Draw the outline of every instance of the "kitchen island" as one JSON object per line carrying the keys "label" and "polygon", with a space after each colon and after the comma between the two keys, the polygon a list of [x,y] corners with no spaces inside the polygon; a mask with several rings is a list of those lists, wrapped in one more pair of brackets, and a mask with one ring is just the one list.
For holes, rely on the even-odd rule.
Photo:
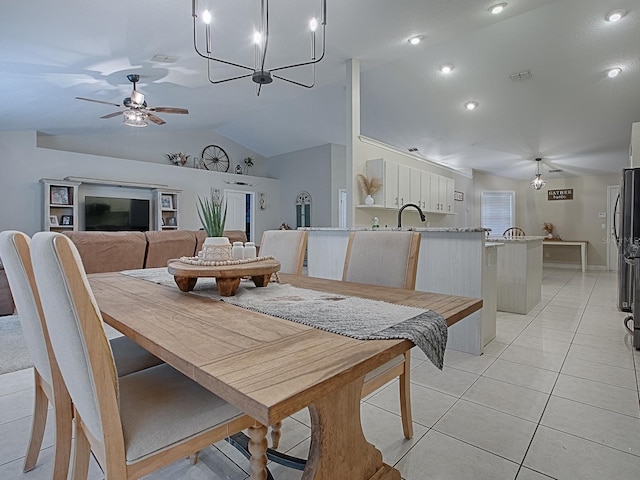
{"label": "kitchen island", "polygon": [[[489,249],[485,248],[485,229],[478,227],[472,228],[408,228],[404,229],[388,228],[379,230],[392,231],[409,230],[421,233],[421,239],[416,280],[416,290],[430,292],[482,298],[486,295],[489,305],[495,305],[496,300],[491,297],[491,288],[483,287],[483,278],[491,274],[486,270],[490,266]],[[308,276],[339,280],[342,276],[348,241],[350,232],[358,230],[373,230],[369,228],[353,228],[312,227],[303,229],[308,231],[307,256]],[[483,319],[483,310],[472,314],[462,321],[450,327],[447,348],[478,355],[482,353],[483,337],[493,338],[495,334],[495,309],[492,315],[489,307]]]}
{"label": "kitchen island", "polygon": [[497,285],[498,289],[497,300],[497,311],[516,313],[526,315],[541,301],[542,279],[543,247],[543,236],[522,236],[522,237],[500,238],[494,239],[504,244],[498,256],[498,262]]}

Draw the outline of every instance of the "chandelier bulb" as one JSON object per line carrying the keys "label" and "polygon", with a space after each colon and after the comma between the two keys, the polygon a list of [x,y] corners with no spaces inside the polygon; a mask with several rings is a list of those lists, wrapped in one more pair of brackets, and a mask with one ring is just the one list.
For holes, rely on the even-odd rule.
{"label": "chandelier bulb", "polygon": [[208,25],[211,23],[211,18],[212,20],[211,14],[208,9],[205,9],[203,13],[203,22]]}
{"label": "chandelier bulb", "polygon": [[262,42],[262,36],[261,32],[255,31],[257,32],[254,32],[253,40],[256,45],[260,45]]}
{"label": "chandelier bulb", "polygon": [[316,18],[314,17],[310,20],[309,24],[310,30],[313,32],[315,32],[317,28],[318,24],[318,22]]}

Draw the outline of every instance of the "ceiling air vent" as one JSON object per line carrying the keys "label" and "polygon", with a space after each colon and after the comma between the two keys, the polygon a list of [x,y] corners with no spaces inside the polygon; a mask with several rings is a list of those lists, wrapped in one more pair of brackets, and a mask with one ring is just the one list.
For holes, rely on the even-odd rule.
{"label": "ceiling air vent", "polygon": [[527,80],[532,78],[532,74],[530,69],[526,71],[510,74],[511,81],[512,80],[513,82]]}
{"label": "ceiling air vent", "polygon": [[548,170],[548,173],[559,173],[563,172],[563,169],[552,169]]}
{"label": "ceiling air vent", "polygon": [[418,148],[416,147],[410,147],[412,148],[408,148],[408,151],[413,153],[418,151]]}

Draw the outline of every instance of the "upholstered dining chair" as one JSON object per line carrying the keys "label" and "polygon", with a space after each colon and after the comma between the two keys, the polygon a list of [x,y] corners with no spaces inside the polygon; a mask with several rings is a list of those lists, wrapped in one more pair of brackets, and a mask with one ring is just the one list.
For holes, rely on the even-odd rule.
{"label": "upholstered dining chair", "polygon": [[[35,282],[30,254],[30,239],[26,234],[16,231],[2,231],[0,235],[0,253],[15,302],[25,342],[34,366],[35,400],[31,433],[23,468],[24,473],[35,468],[43,439],[49,403],[54,407],[55,424],[54,463],[52,475],[54,480],[66,480],[68,471],[71,446],[72,412],[71,401],[61,376],[51,348],[48,332],[43,315],[38,291]],[[126,337],[118,337],[110,341],[116,360],[117,373],[121,376],[160,364],[161,361]]]}
{"label": "upholstered dining chair", "polygon": [[271,255],[280,261],[281,265],[280,272],[300,275],[302,273],[307,241],[308,232],[300,230],[266,230],[263,233],[260,245],[260,256]]}
{"label": "upholstered dining chair", "polygon": [[163,364],[118,378],[113,353],[104,331],[102,318],[75,246],[66,236],[52,232],[40,232],[31,241],[31,253],[36,283],[39,289],[42,307],[54,355],[74,406],[75,422],[75,440],[72,480],[87,479],[91,451],[103,470],[106,480],[136,479],[240,431],[256,425],[254,420],[168,365]]}
{"label": "upholstered dining chair", "polygon": [[[342,280],[352,282],[410,289],[415,289],[418,257],[420,245],[420,233],[407,231],[357,231],[351,232],[347,248]],[[413,434],[410,387],[410,350],[404,354],[393,359],[365,376],[362,394],[363,398],[393,379],[399,378],[400,407],[404,437],[411,439]]]}
{"label": "upholstered dining chair", "polygon": [[510,227],[503,232],[503,237],[507,238],[524,236],[526,235],[523,229],[519,227]]}

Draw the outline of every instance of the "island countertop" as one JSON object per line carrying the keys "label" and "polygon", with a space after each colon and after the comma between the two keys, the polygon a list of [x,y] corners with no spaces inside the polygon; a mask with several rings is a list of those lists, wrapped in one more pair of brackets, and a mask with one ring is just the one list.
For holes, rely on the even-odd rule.
{"label": "island countertop", "polygon": [[334,231],[338,232],[343,231],[347,232],[356,231],[405,231],[428,232],[484,232],[488,230],[481,227],[466,227],[462,228],[450,227],[404,227],[400,228],[396,227],[376,228],[368,227],[350,227],[346,228],[338,227],[298,227],[298,230],[313,231]]}

